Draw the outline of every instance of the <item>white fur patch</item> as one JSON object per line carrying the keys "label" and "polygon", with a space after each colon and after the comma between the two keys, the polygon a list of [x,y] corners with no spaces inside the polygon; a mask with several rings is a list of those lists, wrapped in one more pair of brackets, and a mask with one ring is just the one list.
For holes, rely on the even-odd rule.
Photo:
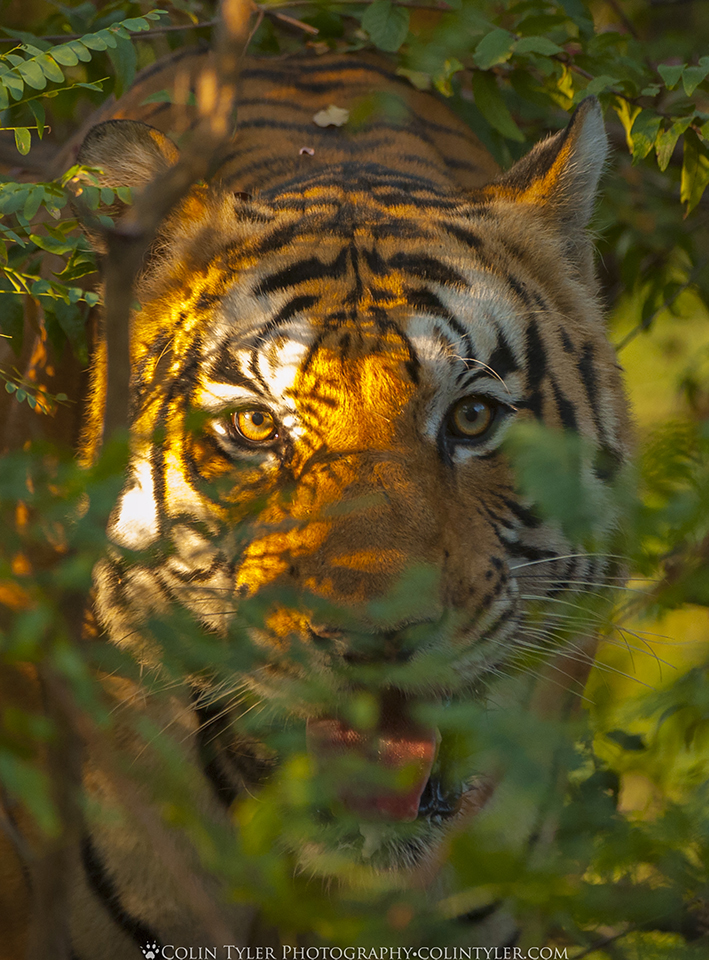
{"label": "white fur patch", "polygon": [[110,528],[111,539],[118,545],[133,550],[141,550],[146,548],[158,538],[159,527],[155,501],[151,463],[145,458],[140,458],[133,462],[131,474],[131,484],[124,490],[118,503],[117,515]]}

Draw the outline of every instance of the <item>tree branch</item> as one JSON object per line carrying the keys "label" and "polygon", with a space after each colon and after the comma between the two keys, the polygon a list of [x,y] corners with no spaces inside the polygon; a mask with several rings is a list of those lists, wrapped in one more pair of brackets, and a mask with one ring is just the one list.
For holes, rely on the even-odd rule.
{"label": "tree branch", "polygon": [[162,222],[195,181],[207,176],[220,150],[231,137],[240,63],[251,35],[249,29],[251,17],[256,8],[250,0],[223,0],[218,28],[214,60],[204,68],[197,82],[197,106],[200,119],[191,141],[183,151],[179,162],[150,183],[124,217],[113,229],[103,232],[108,254],[105,265],[105,331],[107,350],[107,384],[104,423],[104,440],[128,426],[128,387],[130,375],[129,329],[134,283],[141,269],[144,258]]}

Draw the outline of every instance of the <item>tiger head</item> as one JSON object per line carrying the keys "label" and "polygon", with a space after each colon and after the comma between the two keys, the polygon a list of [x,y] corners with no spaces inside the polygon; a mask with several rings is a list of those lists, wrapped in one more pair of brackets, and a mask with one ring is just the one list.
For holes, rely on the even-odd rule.
{"label": "tiger head", "polygon": [[[339,799],[363,821],[414,822],[419,849],[425,849],[442,823],[483,805],[492,789],[490,777],[472,777],[458,787],[437,771],[437,731],[417,714],[417,700],[480,698],[531,649],[564,656],[557,621],[532,622],[529,610],[584,583],[603,585],[614,574],[604,557],[584,554],[519,496],[503,442],[512,422],[528,419],[576,432],[616,465],[628,456],[628,415],[617,363],[604,331],[586,226],[607,149],[600,108],[593,98],[579,106],[566,130],[548,138],[497,180],[471,195],[444,196],[416,183],[402,186],[375,175],[344,182],[335,170],[252,197],[232,194],[220,180],[195,187],[163,224],[135,293],[141,307],[132,316],[131,455],[127,477],[109,526],[114,551],[96,570],[96,611],[110,638],[148,662],[156,656],[139,625],[177,605],[188,610],[210,634],[228,639],[240,618],[256,659],[238,680],[260,702],[283,702],[306,723],[309,748],[321,765],[349,751],[375,753],[385,766],[412,768],[406,787],[345,785]],[[130,121],[112,121],[90,131],[79,161],[103,168],[105,184],[139,187],[175,161],[175,147],[155,129]],[[379,716],[365,733],[332,703],[359,690],[372,690]],[[575,638],[574,654],[555,669],[580,692],[592,653],[589,638]],[[105,393],[105,360],[98,351],[86,446],[97,446]],[[332,695],[329,705],[297,698],[299,678],[316,675]],[[589,461],[590,484],[605,482]]]}

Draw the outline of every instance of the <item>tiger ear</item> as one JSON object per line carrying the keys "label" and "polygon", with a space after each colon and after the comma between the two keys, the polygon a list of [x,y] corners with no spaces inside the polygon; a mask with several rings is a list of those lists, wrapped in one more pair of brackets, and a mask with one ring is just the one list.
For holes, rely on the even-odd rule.
{"label": "tiger ear", "polygon": [[584,252],[589,246],[584,233],[592,212],[598,184],[608,152],[608,145],[600,104],[596,97],[588,97],[578,106],[565,129],[540,142],[508,171],[487,187],[486,192],[499,199],[532,205],[546,215],[566,239],[568,251],[572,259],[585,258]]}
{"label": "tiger ear", "polygon": [[[119,119],[100,123],[89,131],[77,155],[77,163],[84,166],[101,168],[102,172],[96,176],[101,187],[128,187],[138,191],[144,188],[157,175],[166,171],[179,160],[179,151],[169,138],[152,126],[138,121]],[[118,220],[126,206],[117,199],[113,204],[99,210]],[[98,233],[85,223],[85,230],[92,243],[100,252],[104,252],[102,240]]]}
{"label": "tiger ear", "polygon": [[179,158],[179,151],[169,138],[152,126],[138,121],[119,119],[100,123],[89,130],[78,153],[77,162],[82,165],[102,168],[103,174],[99,176],[100,185],[111,187],[126,186],[136,188],[142,188],[157,175],[176,163]]}

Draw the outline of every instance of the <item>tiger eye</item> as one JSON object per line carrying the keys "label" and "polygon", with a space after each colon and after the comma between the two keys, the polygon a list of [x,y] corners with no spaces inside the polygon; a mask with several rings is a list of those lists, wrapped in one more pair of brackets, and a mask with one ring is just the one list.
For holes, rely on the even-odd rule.
{"label": "tiger eye", "polygon": [[490,427],[494,418],[495,408],[491,402],[479,397],[469,397],[460,401],[452,408],[448,421],[450,430],[453,435],[460,438],[474,439],[482,436]]}
{"label": "tiger eye", "polygon": [[248,409],[239,411],[234,416],[234,424],[239,434],[248,441],[254,443],[264,443],[273,440],[277,435],[277,428],[275,419],[268,411],[261,409]]}

